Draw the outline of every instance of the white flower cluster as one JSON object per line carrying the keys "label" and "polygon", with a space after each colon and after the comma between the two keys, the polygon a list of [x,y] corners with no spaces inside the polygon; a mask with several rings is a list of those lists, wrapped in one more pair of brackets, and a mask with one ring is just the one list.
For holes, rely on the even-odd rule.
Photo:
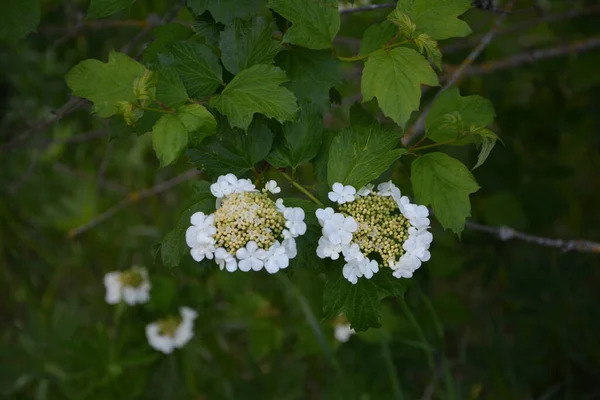
{"label": "white flower cluster", "polygon": [[267,196],[267,192],[274,194],[281,192],[275,181],[268,181],[261,193],[249,179],[238,179],[233,173],[218,177],[217,182],[211,185],[210,191],[217,199],[217,212],[207,215],[199,211],[191,216],[191,225],[186,232],[186,241],[191,250],[191,255],[195,261],[199,262],[205,259],[214,259],[220,268],[231,272],[239,270],[246,272],[251,270],[258,271],[264,268],[268,273],[275,273],[288,267],[289,261],[297,255],[295,238],[304,234],[307,228],[304,220],[305,214],[302,208],[283,206],[283,200],[279,199],[275,202]]}
{"label": "white flower cluster", "polygon": [[129,305],[142,304],[148,302],[150,298],[149,294],[151,287],[146,268],[136,266],[126,271],[116,271],[108,273],[104,276],[104,283],[106,290],[106,294],[105,299],[108,304],[117,304],[123,301]]}
{"label": "white flower cluster", "polygon": [[194,335],[193,328],[193,323],[197,316],[195,311],[187,307],[181,307],[179,310],[180,315],[176,317],[174,316],[148,324],[146,327],[146,336],[151,347],[166,354],[172,353],[175,348],[180,348],[190,341]]}
{"label": "white flower cluster", "polygon": [[402,196],[400,190],[390,181],[378,185],[376,191],[371,183],[358,190],[351,186],[334,183],[328,196],[330,200],[337,203],[340,212],[336,212],[333,208],[318,209],[315,214],[322,228],[322,235],[318,242],[317,255],[321,258],[339,259],[341,252],[346,263],[343,268],[343,276],[355,285],[361,277],[369,279],[379,270],[379,262],[372,257],[379,254],[384,266],[390,266],[396,278],[410,278],[422,263],[430,259],[429,248],[434,236],[428,231],[430,223],[426,206],[412,204],[406,196]]}

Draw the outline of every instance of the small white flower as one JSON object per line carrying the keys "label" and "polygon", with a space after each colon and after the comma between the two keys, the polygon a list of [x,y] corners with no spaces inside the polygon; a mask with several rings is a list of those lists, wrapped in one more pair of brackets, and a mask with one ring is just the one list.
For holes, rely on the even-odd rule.
{"label": "small white flower", "polygon": [[430,221],[428,218],[429,214],[429,210],[425,206],[421,205],[411,204],[404,204],[404,211],[403,213],[413,226],[418,228],[425,227],[429,227]]}
{"label": "small white flower", "polygon": [[369,195],[373,190],[374,186],[374,185],[370,183],[368,184],[367,184],[358,190],[357,195],[360,196],[364,197]]}
{"label": "small white flower", "polygon": [[269,192],[275,194],[277,194],[281,192],[281,188],[278,185],[276,181],[272,180],[270,180],[265,184],[264,189]]}
{"label": "small white flower", "polygon": [[325,222],[329,221],[333,216],[336,212],[330,207],[328,207],[324,209],[317,209],[315,213],[318,220],[321,226],[324,226]]}
{"label": "small white flower", "polygon": [[190,253],[194,260],[198,262],[202,261],[205,258],[212,259],[215,248],[215,241],[213,236],[216,232],[216,228],[214,225],[214,214],[206,215],[201,212],[196,212],[191,217],[192,226],[188,227],[186,231],[186,242],[190,249]]}
{"label": "small white flower", "polygon": [[346,278],[350,283],[355,284],[358,282],[358,278],[362,277],[362,273],[359,267],[359,263],[357,262],[353,262],[351,263],[346,263],[344,266],[342,271],[344,278]]}
{"label": "small white flower", "polygon": [[129,305],[142,304],[150,301],[150,292],[151,286],[146,268],[134,267],[129,270],[122,272],[118,271],[107,273],[103,279],[106,290],[106,294],[105,299],[108,304],[116,304],[122,301]]}
{"label": "small white flower", "polygon": [[248,179],[240,179],[235,186],[234,191],[235,193],[250,192],[255,191],[255,185]]}
{"label": "small white flower", "polygon": [[332,186],[333,191],[329,192],[328,196],[330,200],[339,204],[343,204],[349,202],[351,202],[355,200],[356,189],[349,185],[344,186],[340,183],[334,183]]}
{"label": "small white flower", "polygon": [[341,253],[343,249],[341,244],[335,245],[330,242],[325,236],[321,236],[318,242],[318,246],[316,250],[316,253],[318,257],[323,259],[327,258],[331,258],[333,260],[337,260],[339,257],[340,251]]}
{"label": "small white flower", "polygon": [[322,230],[323,235],[327,237],[330,242],[335,245],[341,244],[342,245],[348,245],[352,239],[352,233],[358,229],[358,224],[351,216],[345,217],[342,214],[336,213],[330,220],[326,222]]}
{"label": "small white flower", "polygon": [[277,199],[275,203],[276,207],[277,210],[282,213],[286,210],[286,208],[283,203],[283,199],[279,198],[280,199]]}
{"label": "small white flower", "polygon": [[387,181],[389,182],[384,182],[379,184],[377,188],[378,189],[378,193],[376,193],[380,196],[390,196],[400,198],[400,190],[391,182],[393,181]]}
{"label": "small white flower", "polygon": [[287,268],[289,264],[289,258],[286,254],[286,249],[277,242],[269,248],[269,250],[265,264],[265,268],[268,272],[272,274],[277,272],[281,269]]}
{"label": "small white flower", "polygon": [[358,278],[364,277],[367,279],[371,279],[374,274],[378,272],[378,265],[377,261],[368,259],[369,258],[364,258],[359,261],[354,260],[345,264],[342,271],[344,277],[353,284],[357,284]]}
{"label": "small white flower", "polygon": [[235,175],[230,173],[230,174],[219,176],[216,183],[212,184],[210,188],[212,194],[217,198],[221,198],[229,195],[233,193],[236,189],[238,185],[238,180]]}
{"label": "small white flower", "polygon": [[247,272],[251,270],[258,271],[262,269],[264,265],[264,261],[268,254],[264,249],[260,249],[255,241],[249,241],[245,248],[241,248],[237,250],[236,255],[239,260],[238,266],[241,271]]}
{"label": "small white flower", "polygon": [[354,329],[352,329],[350,324],[339,324],[341,325],[336,325],[334,329],[334,335],[335,339],[339,342],[344,343],[348,341],[350,337],[356,333]]}
{"label": "small white flower", "polygon": [[216,262],[219,266],[222,271],[225,267],[229,272],[234,272],[237,268],[237,262],[234,256],[227,252],[224,248],[221,247],[216,249],[214,256]]}
{"label": "small white flower", "polygon": [[198,314],[193,310],[187,307],[182,307],[178,310],[180,311],[181,321],[174,331],[170,332],[161,332],[160,321],[149,324],[146,327],[146,336],[151,347],[166,354],[172,353],[175,348],[180,348],[189,342],[194,335],[193,328],[193,324]]}
{"label": "small white flower", "polygon": [[297,237],[306,233],[307,227],[306,223],[304,222],[305,214],[304,210],[299,207],[291,207],[285,209],[284,213],[284,217],[286,220],[285,225],[288,230],[293,237]]}
{"label": "small white flower", "polygon": [[355,243],[350,246],[344,246],[342,250],[344,257],[345,261],[350,262],[360,262],[365,258],[360,250],[359,245]]}
{"label": "small white flower", "polygon": [[296,243],[294,238],[288,238],[284,240],[283,239],[282,246],[285,250],[286,254],[290,260],[297,256],[297,250]]}

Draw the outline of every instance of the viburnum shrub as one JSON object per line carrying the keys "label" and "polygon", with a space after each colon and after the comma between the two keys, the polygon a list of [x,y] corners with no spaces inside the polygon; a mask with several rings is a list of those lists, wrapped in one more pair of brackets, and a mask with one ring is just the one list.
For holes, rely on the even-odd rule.
{"label": "viburnum shrub", "polygon": [[[470,0],[401,0],[385,19],[365,29],[356,55],[343,55],[335,39],[342,24],[337,0],[259,0],[245,1],[189,0],[184,4],[193,17],[192,24],[172,22],[153,30],[154,39],[137,59],[113,50],[105,60],[86,59],[71,69],[65,78],[74,95],[93,102],[93,113],[109,120],[112,136],[149,134],[161,168],[177,163],[191,163],[201,171],[204,180],[196,183],[198,198],[161,244],[161,258],[166,267],[177,267],[184,256],[194,258],[198,268],[216,268],[215,273],[291,273],[302,267],[326,278],[323,297],[324,319],[343,319],[343,339],[355,332],[378,326],[380,301],[383,297],[405,295],[406,283],[429,258],[433,239],[430,229],[438,224],[460,235],[470,211],[469,195],[480,189],[468,167],[451,156],[433,149],[441,145],[476,146],[481,150],[475,168],[484,162],[498,138],[488,127],[494,120],[494,110],[490,102],[476,95],[464,96],[452,85],[437,93],[430,107],[421,106],[422,91],[439,85],[442,55],[437,41],[470,34],[470,27],[458,17],[470,8]],[[148,327],[148,340],[159,351],[170,352],[190,339],[195,311],[182,308],[181,315],[168,317]],[[123,298],[129,305],[147,301],[146,272],[138,269],[106,277],[107,301],[113,303]],[[344,76],[361,70],[362,103],[349,105]],[[112,14],[132,2],[92,1],[94,18]]]}

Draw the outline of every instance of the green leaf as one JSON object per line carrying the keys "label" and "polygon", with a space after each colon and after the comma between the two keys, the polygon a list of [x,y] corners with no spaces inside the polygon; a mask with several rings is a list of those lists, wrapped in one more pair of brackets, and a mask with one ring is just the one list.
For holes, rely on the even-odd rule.
{"label": "green leaf", "polygon": [[158,26],[152,29],[152,34],[155,38],[155,40],[148,44],[143,54],[143,61],[147,63],[148,62],[155,59],[159,53],[168,52],[167,46],[178,41],[184,40],[189,38],[193,35],[193,31],[188,27],[179,23],[170,23]]}
{"label": "green leaf", "polygon": [[429,35],[425,34],[419,34],[414,40],[414,42],[417,46],[421,54],[425,53],[429,62],[436,66],[441,71],[441,67],[442,55],[437,42],[429,37]]}
{"label": "green leaf", "polygon": [[360,46],[359,55],[365,55],[384,47],[388,43],[389,43],[396,34],[398,29],[395,25],[387,21],[381,23],[372,25],[365,30]]}
{"label": "green leaf", "polygon": [[[426,118],[426,134],[428,138],[436,142],[446,142],[454,139],[472,126],[479,127],[485,127],[493,122],[495,114],[492,103],[488,100],[480,96],[475,95],[462,97],[457,87],[453,87],[440,94],[433,104]],[[458,113],[463,124],[448,124],[445,115],[453,113]],[[451,144],[455,145],[462,145],[472,142],[473,138],[469,137]]]}
{"label": "green leaf", "polygon": [[216,126],[216,121],[213,115],[201,105],[195,104],[181,106],[177,109],[175,114],[166,114],[161,117],[154,126],[152,130],[152,140],[154,149],[160,162],[161,167],[171,164],[177,159],[186,148],[191,138],[197,141],[202,141],[202,139],[214,133]]}
{"label": "green leaf", "polygon": [[328,274],[324,293],[323,306],[325,319],[332,319],[343,313],[351,323],[351,327],[357,331],[363,331],[369,328],[376,328],[380,326],[381,304],[382,299],[390,296],[403,297],[406,290],[404,280],[393,277],[391,269],[383,266],[371,279],[360,278],[357,283],[353,285],[342,276],[342,269],[340,265]]}
{"label": "green leaf", "polygon": [[373,123],[371,126],[352,126],[347,128],[334,138],[329,151],[328,172],[328,181],[330,185],[337,182],[347,185],[351,185],[358,189],[373,180],[378,178],[396,160],[408,152],[404,148],[396,148],[400,140],[399,136],[392,130]]}
{"label": "green leaf", "polygon": [[312,160],[318,153],[322,142],[323,134],[322,116],[313,104],[306,102],[302,104],[298,120],[294,122],[286,122],[283,127],[283,135],[277,138],[276,143],[272,151],[267,158],[268,162],[277,168],[291,167],[295,169],[299,166]]}
{"label": "green leaf", "polygon": [[127,7],[131,6],[136,0],[91,0],[86,16],[87,19],[95,19],[100,18],[107,17],[120,11]]}
{"label": "green leaf", "polygon": [[455,37],[463,37],[470,34],[471,30],[467,23],[457,18],[471,7],[471,0],[402,0],[398,1],[396,10],[408,15],[417,28],[415,34],[425,33],[435,40],[440,40]]}
{"label": "green leaf", "polygon": [[216,108],[223,114],[227,116],[232,127],[238,127],[246,130],[250,124],[255,113],[261,113],[270,118],[274,118],[280,122],[293,119],[297,111],[296,99],[293,93],[280,85],[287,80],[284,72],[279,68],[266,65],[256,65],[240,72],[225,88],[222,93],[211,98],[210,105]]}
{"label": "green leaf", "polygon": [[413,163],[411,180],[417,203],[431,205],[438,220],[445,229],[449,228],[456,233],[460,233],[464,228],[465,219],[470,216],[470,206],[469,195],[480,189],[470,171],[459,161],[443,153],[435,152],[417,158]]}
{"label": "green leaf", "polygon": [[160,66],[157,71],[157,75],[156,96],[157,100],[169,107],[175,108],[187,102],[189,99],[187,92],[175,68],[171,67]]}
{"label": "green leaf", "polygon": [[391,118],[403,128],[413,112],[419,108],[421,93],[421,84],[435,86],[439,85],[437,76],[426,59],[414,50],[401,47],[386,51],[378,52],[368,58],[363,71],[362,83],[363,103],[377,97],[379,105],[385,115]]}
{"label": "green leaf", "polygon": [[269,7],[293,24],[285,33],[283,39],[284,42],[295,44],[312,49],[328,49],[331,47],[333,40],[340,28],[340,19],[337,0],[269,0]]}
{"label": "green leaf", "polygon": [[0,14],[0,40],[9,41],[13,41],[25,38],[29,33],[34,31],[39,23],[40,19],[40,9],[39,0],[3,0],[2,5],[2,11]]}
{"label": "green leaf", "polygon": [[201,98],[213,94],[222,82],[222,70],[218,58],[206,45],[189,41],[181,41],[170,46],[170,52],[166,54],[160,54],[159,59],[162,65],[176,68],[190,97],[197,98]]}
{"label": "green leaf", "polygon": [[137,100],[134,93],[134,82],[149,72],[143,65],[124,54],[112,51],[109,54],[108,64],[94,59],[84,60],[70,70],[66,76],[66,81],[74,95],[88,99],[94,103],[93,111],[101,117],[109,117],[117,112],[117,103],[120,101],[133,103]]}
{"label": "green leaf", "polygon": [[224,117],[219,117],[218,130],[216,135],[204,141],[201,147],[190,149],[188,155],[192,163],[202,169],[211,177],[217,177],[231,172],[237,176],[244,175],[267,156],[271,150],[273,138],[272,134],[265,122],[257,118],[250,126],[247,133],[239,129],[231,128]]}
{"label": "green leaf", "polygon": [[499,138],[494,132],[486,128],[482,127],[478,128],[473,126],[471,128],[471,133],[474,137],[476,146],[480,149],[478,156],[478,160],[476,164],[472,169],[475,169],[482,165],[485,161],[494,147],[496,142]]}
{"label": "green leaf", "polygon": [[221,34],[220,39],[221,58],[225,68],[235,75],[245,69],[258,64],[273,64],[274,58],[280,48],[279,42],[272,39],[272,33],[275,29],[271,21],[263,17],[256,17],[246,21],[238,20],[227,26]]}
{"label": "green leaf", "polygon": [[183,256],[190,253],[185,238],[185,232],[191,224],[190,219],[192,214],[200,211],[205,213],[209,213],[214,209],[215,203],[214,198],[210,191],[210,183],[205,181],[200,181],[195,184],[195,192],[193,204],[182,212],[174,229],[169,233],[165,237],[161,243],[161,258],[164,265],[170,268],[178,266]]}
{"label": "green leaf", "polygon": [[310,50],[299,47],[295,47],[279,53],[276,61],[278,65],[285,70],[291,81],[285,85],[295,93],[298,98],[312,102],[321,109],[329,108],[329,91],[331,87],[339,86],[342,82],[342,73],[340,67],[340,62],[332,55],[331,51],[324,51]]}
{"label": "green leaf", "polygon": [[220,33],[222,28],[222,25],[211,20],[207,20],[200,18],[196,18],[192,24],[193,30],[203,39],[206,44],[210,46],[217,47],[219,40]]}
{"label": "green leaf", "polygon": [[225,24],[229,24],[234,18],[244,19],[249,16],[256,14],[264,8],[264,0],[188,0],[187,3],[194,14],[199,16],[208,10],[216,21]]}

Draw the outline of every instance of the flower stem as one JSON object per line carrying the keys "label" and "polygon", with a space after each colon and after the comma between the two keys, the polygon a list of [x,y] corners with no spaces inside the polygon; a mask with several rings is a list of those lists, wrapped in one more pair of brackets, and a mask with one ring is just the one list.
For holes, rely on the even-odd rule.
{"label": "flower stem", "polygon": [[454,139],[442,142],[430,144],[428,145],[416,147],[412,147],[408,150],[412,152],[425,149],[432,148],[444,145],[453,143],[465,138],[467,135],[466,136],[462,136]]}
{"label": "flower stem", "polygon": [[173,111],[169,111],[162,109],[150,107],[145,106],[141,106],[138,108],[141,108],[143,110],[156,112],[163,113],[167,113],[171,114],[175,112]]}
{"label": "flower stem", "polygon": [[409,322],[413,327],[422,344],[427,345],[424,349],[425,354],[429,368],[433,371],[435,367],[435,363],[432,355],[430,351],[431,347],[428,342],[422,329],[408,305],[403,297],[399,299],[400,305]]}
{"label": "flower stem", "polygon": [[283,171],[280,170],[276,168],[274,169],[287,180],[295,187],[303,193],[312,201],[316,204],[324,208],[324,204],[307,190],[307,189],[295,181],[293,178]]}

